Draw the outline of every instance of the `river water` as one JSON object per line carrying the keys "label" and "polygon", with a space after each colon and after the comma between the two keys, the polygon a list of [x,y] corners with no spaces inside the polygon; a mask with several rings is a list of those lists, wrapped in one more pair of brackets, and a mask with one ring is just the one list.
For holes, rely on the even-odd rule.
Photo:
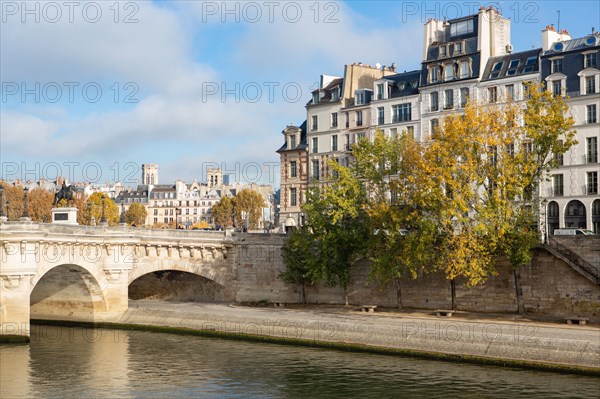
{"label": "river water", "polygon": [[0,345],[0,398],[279,398],[413,398],[436,397],[484,398],[499,397],[564,398],[568,397],[599,398],[600,379],[582,376],[456,363],[298,347],[149,332],[74,328],[33,325],[30,345]]}

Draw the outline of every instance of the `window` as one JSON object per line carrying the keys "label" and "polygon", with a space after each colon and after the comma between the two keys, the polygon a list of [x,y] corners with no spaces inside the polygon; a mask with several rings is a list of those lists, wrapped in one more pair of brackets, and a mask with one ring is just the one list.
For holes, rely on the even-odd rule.
{"label": "window", "polygon": [[452,24],[450,28],[450,33],[451,37],[472,33],[474,30],[474,26],[473,21],[474,20],[470,19],[469,20],[457,22]]}
{"label": "window", "polygon": [[488,90],[488,102],[492,103],[496,103],[497,101],[497,89],[494,85],[494,87],[489,87]]}
{"label": "window", "polygon": [[312,153],[317,153],[318,151],[318,138],[316,137],[314,138],[312,138]]}
{"label": "window", "polygon": [[517,68],[519,65],[519,59],[512,59],[514,60],[510,60],[508,68],[511,69]]}
{"label": "window", "polygon": [[363,124],[362,111],[356,111],[356,126],[362,126]]}
{"label": "window", "polygon": [[290,164],[290,177],[293,178],[297,177],[297,162],[295,161],[291,161]]}
{"label": "window", "polygon": [[516,74],[517,70],[515,69],[511,70],[508,70],[506,74],[508,76],[512,76]]}
{"label": "window", "polygon": [[414,139],[414,126],[409,126],[406,128],[407,134],[407,135],[413,139]]}
{"label": "window", "polygon": [[455,52],[456,55],[464,53],[463,52],[463,42],[456,42],[454,46]]}
{"label": "window", "polygon": [[598,194],[598,174],[597,170],[592,172],[587,172],[587,194],[591,195],[595,195]]}
{"label": "window", "polygon": [[384,98],[384,85],[383,83],[379,83],[378,85],[377,83],[377,100],[385,99]]}
{"label": "window", "polygon": [[355,94],[355,105],[361,105],[365,104],[365,91],[357,91]]}
{"label": "window", "polygon": [[312,99],[313,104],[315,104],[319,102],[319,94],[320,93],[316,92],[314,93],[313,94],[313,101]]}
{"label": "window", "polygon": [[430,93],[430,110],[433,111],[438,111],[438,92],[434,92]]}
{"label": "window", "polygon": [[444,72],[445,70],[444,76],[444,80],[447,81],[452,80],[454,76],[454,65],[452,64],[446,64],[444,67]]}
{"label": "window", "polygon": [[593,94],[597,91],[595,89],[595,85],[596,79],[595,81],[595,76],[588,76],[590,77],[586,77],[586,94]]}
{"label": "window", "polygon": [[411,104],[409,103],[407,104],[395,105],[392,107],[393,115],[392,119],[392,123],[402,122],[411,120]]}
{"label": "window", "polygon": [[588,53],[584,55],[584,66],[587,68],[596,68],[596,53]]}
{"label": "window", "polygon": [[507,100],[515,100],[514,85],[512,84],[505,86]]}
{"label": "window", "polygon": [[337,87],[333,89],[331,93],[332,93],[332,101],[336,101],[339,100],[339,87]]}
{"label": "window", "polygon": [[586,139],[587,149],[587,163],[597,163],[598,161],[598,141],[597,137],[589,137]]}
{"label": "window", "polygon": [[349,128],[349,114],[347,111],[345,114],[345,119],[346,119],[345,123],[345,127],[348,128]]}
{"label": "window", "polygon": [[445,104],[444,109],[452,109],[454,106],[453,94],[453,90],[451,89],[447,89],[449,90],[445,90]]}
{"label": "window", "polygon": [[593,124],[597,123],[597,113],[596,104],[590,104],[592,105],[587,105],[587,123],[589,124]]}
{"label": "window", "polygon": [[562,58],[558,58],[560,59],[555,59],[551,60],[551,67],[552,73],[557,73],[562,72]]}
{"label": "window", "polygon": [[391,128],[390,131],[390,137],[393,139],[397,139],[398,135],[397,137],[397,128]]}
{"label": "window", "polygon": [[460,78],[465,78],[469,77],[470,73],[470,71],[469,62],[465,61],[464,61],[460,63]]}
{"label": "window", "polygon": [[531,56],[527,58],[526,63],[525,65],[530,66],[535,65],[537,61],[537,56]]}
{"label": "window", "polygon": [[489,149],[490,161],[493,166],[496,166],[497,164],[498,158],[498,154],[497,147],[495,146],[490,146]]}
{"label": "window", "polygon": [[501,71],[503,64],[503,62],[498,62],[493,65],[492,71],[498,72]]}
{"label": "window", "polygon": [[464,108],[466,105],[468,101],[469,95],[469,89],[468,87],[464,87],[460,89],[460,104],[461,108]]}
{"label": "window", "polygon": [[297,189],[295,188],[290,188],[290,206],[297,206]]}
{"label": "window", "polygon": [[313,178],[318,180],[319,178],[319,161],[317,160],[313,160],[312,163],[312,174]]}
{"label": "window", "polygon": [[312,118],[312,130],[317,130],[318,128],[318,117],[317,115],[313,115]]}
{"label": "window", "polygon": [[560,80],[556,80],[552,82],[553,91],[553,95],[556,96],[561,96],[562,94],[562,83]]}
{"label": "window", "polygon": [[338,113],[336,112],[331,114],[331,127],[333,128],[337,128],[338,126]]}
{"label": "window", "polygon": [[296,135],[291,135],[290,138],[290,149],[294,149],[297,145],[296,140]]}
{"label": "window", "polygon": [[[564,155],[562,154],[554,154],[554,158],[556,166],[563,166],[564,160]],[[563,140],[558,140],[559,145],[561,146],[564,144]]]}
{"label": "window", "polygon": [[434,83],[438,81],[438,67],[436,66],[434,66],[430,68],[430,83]]}
{"label": "window", "polygon": [[553,195],[556,196],[563,196],[564,194],[564,181],[563,174],[555,174],[557,175],[553,175]]}
{"label": "window", "polygon": [[378,107],[378,124],[381,125],[385,124],[385,112],[384,107]]}
{"label": "window", "polygon": [[154,214],[155,216],[158,215],[158,209],[154,209]]}
{"label": "window", "polygon": [[440,45],[440,57],[446,57],[447,55],[447,47],[446,45],[442,45],[441,47]]}
{"label": "window", "polygon": [[509,156],[513,157],[515,153],[515,147],[513,143],[511,143],[506,145],[506,151]]}
{"label": "window", "polygon": [[333,135],[332,138],[332,151],[338,151],[338,137],[337,135]]}
{"label": "window", "polygon": [[434,134],[435,134],[439,126],[439,122],[437,118],[430,120],[431,128],[431,133]]}

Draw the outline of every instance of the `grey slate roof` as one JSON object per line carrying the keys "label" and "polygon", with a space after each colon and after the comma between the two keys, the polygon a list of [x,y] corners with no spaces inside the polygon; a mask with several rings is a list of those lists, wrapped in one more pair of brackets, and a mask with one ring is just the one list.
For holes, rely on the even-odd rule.
{"label": "grey slate roof", "polygon": [[[538,73],[540,69],[539,57],[541,53],[541,48],[526,51],[508,54],[503,56],[491,57],[488,61],[481,79],[482,82],[492,80],[521,75]],[[527,59],[535,57],[535,62],[527,63]]]}

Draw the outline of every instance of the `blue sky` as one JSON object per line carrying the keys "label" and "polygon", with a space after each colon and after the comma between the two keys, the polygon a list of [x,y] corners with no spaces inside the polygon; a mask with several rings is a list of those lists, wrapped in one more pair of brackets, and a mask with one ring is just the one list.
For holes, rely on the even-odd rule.
{"label": "blue sky", "polygon": [[160,182],[204,180],[206,168],[220,165],[234,180],[257,181],[278,185],[278,157],[275,151],[282,143],[281,131],[289,122],[301,123],[306,115],[304,106],[321,74],[342,75],[344,64],[360,61],[369,64],[398,65],[398,70],[419,69],[421,60],[423,24],[429,17],[452,18],[471,14],[481,6],[492,5],[511,19],[511,40],[516,52],[541,46],[541,31],[547,24],[557,24],[560,9],[560,26],[570,31],[572,37],[580,37],[600,28],[600,9],[597,1],[406,2],[398,1],[354,1],[240,2],[184,1],[180,2],[122,1],[73,2],[70,7],[61,2],[27,2],[1,1],[0,72],[1,83],[0,138],[1,178],[8,179],[54,178],[57,172],[71,179],[100,182],[119,180],[134,186],[142,163],[158,163]]}

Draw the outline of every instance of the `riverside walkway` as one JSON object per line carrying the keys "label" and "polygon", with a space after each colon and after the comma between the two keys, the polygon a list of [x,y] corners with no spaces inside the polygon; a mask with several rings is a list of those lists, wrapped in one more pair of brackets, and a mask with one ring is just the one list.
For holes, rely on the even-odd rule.
{"label": "riverside walkway", "polygon": [[439,317],[427,312],[384,312],[368,313],[360,312],[360,307],[328,306],[314,306],[286,308],[254,307],[221,304],[185,303],[143,300],[130,301],[129,308],[116,323],[126,326],[150,326],[150,329],[169,331],[184,330],[202,331],[213,336],[228,336],[321,346],[343,349],[365,350],[383,353],[396,353],[444,359],[462,360],[496,364],[537,367],[551,369],[581,371],[600,374],[600,327],[596,325],[571,325],[536,321],[512,315],[487,315],[456,312],[453,318]]}

